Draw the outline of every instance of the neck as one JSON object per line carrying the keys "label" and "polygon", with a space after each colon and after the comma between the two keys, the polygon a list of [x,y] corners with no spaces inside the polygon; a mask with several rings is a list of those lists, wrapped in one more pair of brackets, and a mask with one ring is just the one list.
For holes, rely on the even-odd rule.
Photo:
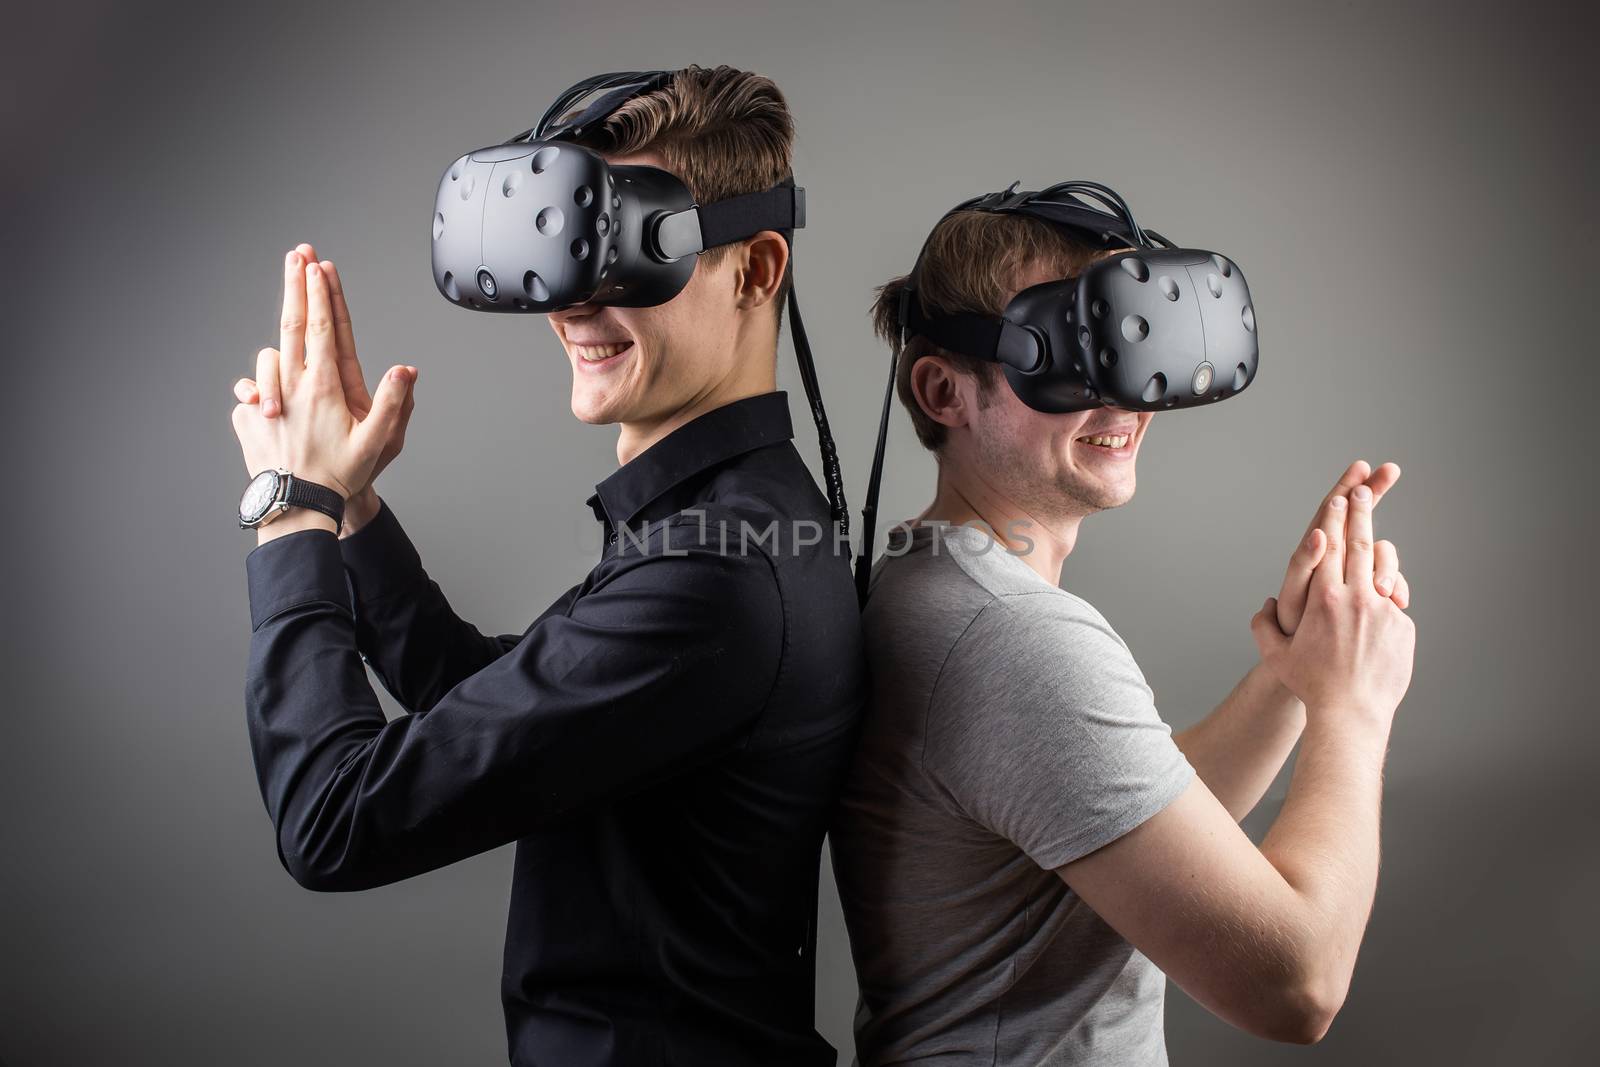
{"label": "neck", "polygon": [[918,517],[918,521],[979,525],[1003,545],[1013,551],[1037,573],[1053,585],[1059,585],[1063,563],[1074,547],[1082,516],[1073,514],[1049,515],[1018,503],[978,470],[956,459],[941,457],[935,498]]}
{"label": "neck", "polygon": [[775,350],[769,347],[764,353],[745,344],[740,350],[743,354],[733,360],[735,371],[723,378],[705,383],[684,402],[667,412],[651,417],[621,423],[617,447],[618,464],[624,465],[675,430],[703,414],[738,400],[774,391],[776,387],[775,368]]}

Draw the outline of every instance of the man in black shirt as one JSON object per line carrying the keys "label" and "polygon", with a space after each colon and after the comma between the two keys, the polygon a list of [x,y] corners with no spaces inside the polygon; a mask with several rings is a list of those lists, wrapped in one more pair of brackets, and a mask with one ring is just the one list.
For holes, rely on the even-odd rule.
{"label": "man in black shirt", "polygon": [[[303,505],[262,526],[247,565],[253,631],[245,696],[252,752],[283,865],[306,888],[335,892],[389,884],[515,840],[517,846],[501,988],[512,1064],[833,1064],[835,1054],[812,1025],[814,899],[822,835],[852,747],[865,687],[858,618],[844,547],[832,533],[829,508],[794,447],[785,393],[775,391],[776,317],[789,288],[786,236],[769,230],[703,254],[686,289],[659,307],[575,306],[549,316],[574,368],[572,411],[586,423],[619,423],[618,467],[587,501],[607,535],[599,563],[520,634],[486,636],[454,613],[372,481],[401,447],[416,368],[393,367],[370,397],[363,382],[338,273],[304,243],[287,257],[282,348],[262,350],[256,379],[237,382],[234,422],[250,473],[281,467],[344,498],[342,521]],[[701,202],[769,187],[789,174],[792,127],[781,95],[768,79],[727,68],[688,68],[665,87],[631,101],[589,136],[612,162],[643,163],[674,171]],[[387,722],[365,676],[364,661],[410,714]]]}

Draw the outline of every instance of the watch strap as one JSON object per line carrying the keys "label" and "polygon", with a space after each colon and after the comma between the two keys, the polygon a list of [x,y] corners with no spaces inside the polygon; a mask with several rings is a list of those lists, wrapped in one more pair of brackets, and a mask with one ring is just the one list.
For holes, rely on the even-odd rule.
{"label": "watch strap", "polygon": [[344,498],[337,492],[325,486],[301,478],[290,473],[287,477],[288,484],[282,499],[285,504],[313,509],[328,515],[341,526],[345,505]]}

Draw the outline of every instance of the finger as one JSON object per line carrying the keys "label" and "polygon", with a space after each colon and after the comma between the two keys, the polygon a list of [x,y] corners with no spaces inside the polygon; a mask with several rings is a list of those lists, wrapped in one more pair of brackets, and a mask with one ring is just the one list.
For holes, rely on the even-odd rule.
{"label": "finger", "polygon": [[1395,589],[1390,599],[1402,610],[1408,610],[1411,604],[1411,596],[1408,583],[1403,573],[1398,573],[1396,577]]}
{"label": "finger", "polygon": [[1292,633],[1303,616],[1310,580],[1327,544],[1321,529],[1316,529],[1301,541],[1292,555],[1278,597],[1278,611],[1277,618],[1281,629],[1286,633]]}
{"label": "finger", "polygon": [[292,390],[305,366],[305,340],[306,306],[305,273],[302,260],[297,252],[290,252],[285,259],[284,296],[280,328],[279,365],[279,380],[282,387]]}
{"label": "finger", "polygon": [[400,424],[402,428],[407,425],[414,408],[414,388],[418,375],[417,368],[408,365],[409,378],[400,414]]}
{"label": "finger", "polygon": [[1390,597],[1394,590],[1399,570],[1398,552],[1392,541],[1379,539],[1374,545],[1374,587],[1378,594],[1384,597]]}
{"label": "finger", "polygon": [[1351,489],[1367,480],[1370,472],[1368,464],[1363,460],[1356,460],[1347,467],[1330,491],[1326,494],[1302,536],[1309,536],[1311,531],[1323,525],[1327,508],[1333,497],[1345,497]]}
{"label": "finger", "polygon": [[279,378],[280,358],[279,351],[269,347],[261,349],[258,354],[256,388],[260,402],[262,415],[267,418],[276,417],[282,410],[282,396]]}
{"label": "finger", "polygon": [[1399,466],[1392,462],[1385,462],[1375,469],[1366,480],[1366,484],[1373,494],[1372,503],[1375,508],[1385,495],[1400,478],[1401,470]]}
{"label": "finger", "polygon": [[239,403],[250,405],[256,404],[259,399],[254,380],[246,377],[238,379],[234,384],[233,394]]}
{"label": "finger", "polygon": [[1289,639],[1279,628],[1276,621],[1278,608],[1275,598],[1268,597],[1262,608],[1251,620],[1251,631],[1264,662],[1271,662],[1283,653],[1289,645]]}
{"label": "finger", "polygon": [[1320,527],[1326,542],[1324,553],[1311,577],[1314,588],[1341,585],[1344,581],[1346,516],[1348,502],[1344,496],[1335,494],[1327,502]]}
{"label": "finger", "polygon": [[364,445],[375,455],[381,451],[384,442],[399,423],[410,381],[413,377],[408,366],[400,365],[391,368],[386,372],[373,397],[373,406],[369,414],[359,425],[358,432],[364,440]]}
{"label": "finger", "polygon": [[1352,462],[1335,485],[1334,489],[1347,491],[1367,480],[1371,473],[1370,465],[1363,458]]}
{"label": "finger", "polygon": [[1351,489],[1347,519],[1345,581],[1358,589],[1372,590],[1374,578],[1374,558],[1371,491],[1363,484]]}
{"label": "finger", "polygon": [[314,262],[305,267],[307,304],[305,333],[306,343],[306,355],[305,362],[307,370],[337,376],[338,357],[335,345],[331,301],[326,281],[319,264]]}
{"label": "finger", "polygon": [[362,415],[371,408],[371,401],[357,357],[351,317],[341,279],[332,261],[322,261],[321,266],[328,286],[332,307],[339,373],[342,388],[353,410],[359,406]]}

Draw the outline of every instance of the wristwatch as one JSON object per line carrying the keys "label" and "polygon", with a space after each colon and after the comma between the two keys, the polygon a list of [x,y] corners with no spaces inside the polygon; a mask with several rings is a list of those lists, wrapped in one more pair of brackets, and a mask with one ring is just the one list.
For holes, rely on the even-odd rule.
{"label": "wristwatch", "polygon": [[245,490],[239,505],[240,528],[255,528],[270,522],[292,507],[308,507],[328,515],[334,519],[336,526],[341,525],[345,502],[341,494],[330,488],[295,476],[285,468],[268,468],[255,476]]}

